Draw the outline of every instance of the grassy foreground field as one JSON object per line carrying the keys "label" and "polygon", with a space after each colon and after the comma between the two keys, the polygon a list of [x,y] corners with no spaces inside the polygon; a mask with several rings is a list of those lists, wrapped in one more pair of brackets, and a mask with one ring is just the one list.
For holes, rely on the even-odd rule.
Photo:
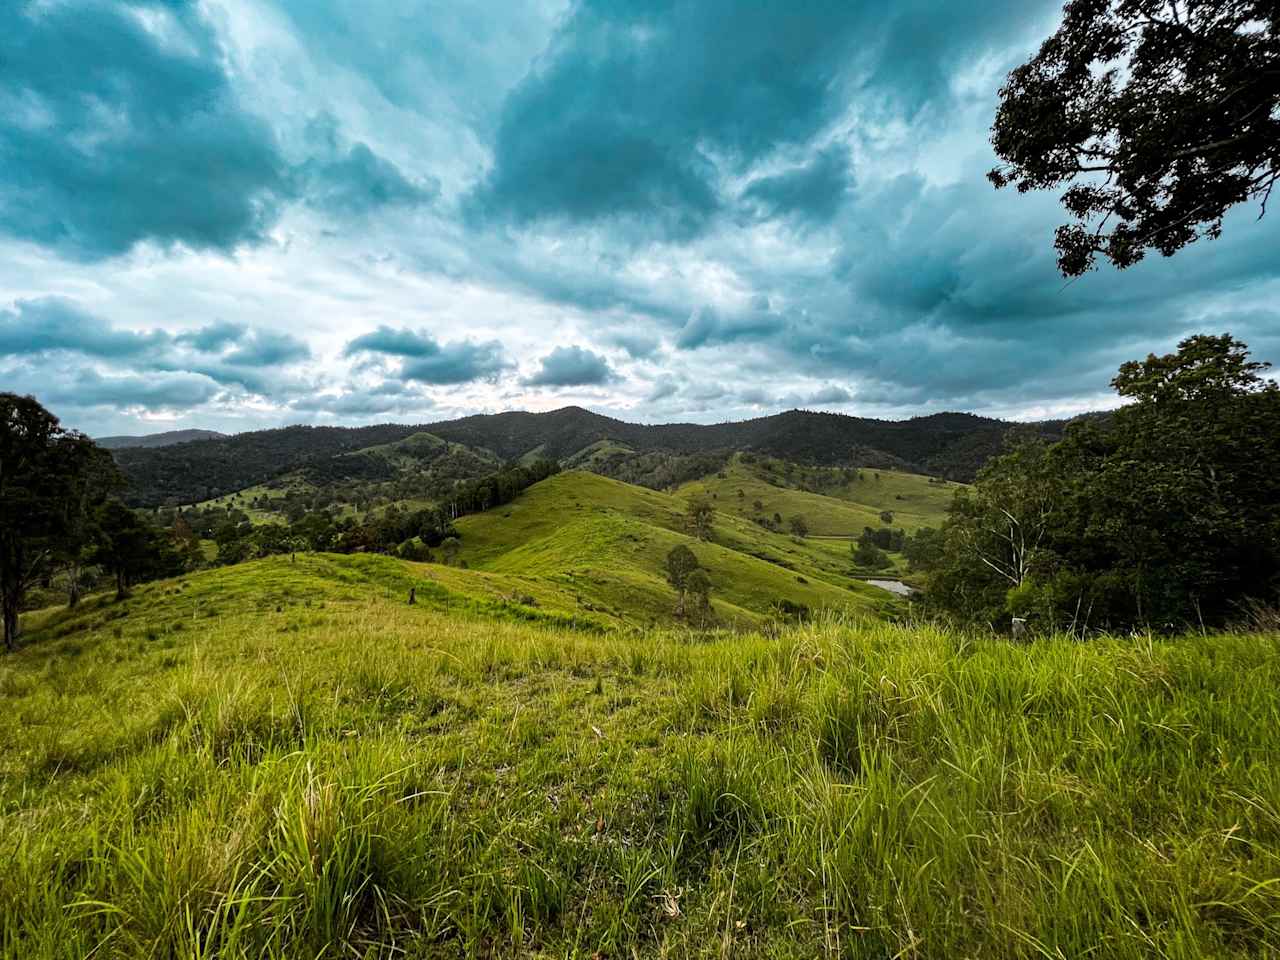
{"label": "grassy foreground field", "polygon": [[316,558],[257,562],[145,587],[122,606],[94,598],[77,614],[32,614],[26,648],[0,661],[0,949],[5,958],[570,956],[575,957],[1273,957],[1280,940],[1280,636],[1008,642],[884,624],[830,621],[769,636],[585,630],[517,620],[517,608],[404,604],[387,558]]}

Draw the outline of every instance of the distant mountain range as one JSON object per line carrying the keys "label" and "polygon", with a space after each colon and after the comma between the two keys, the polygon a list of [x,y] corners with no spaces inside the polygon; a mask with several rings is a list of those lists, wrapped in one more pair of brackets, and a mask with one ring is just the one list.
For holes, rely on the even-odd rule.
{"label": "distant mountain range", "polygon": [[[808,464],[902,469],[966,482],[998,450],[1012,423],[963,413],[942,413],[897,422],[797,410],[745,421],[710,425],[688,424],[641,425],[617,420],[575,406],[544,413],[510,412],[421,425],[390,424],[355,428],[300,426],[228,435],[188,430],[145,438],[106,438],[129,484],[128,499],[138,506],[191,503],[233,492],[302,468],[313,468],[340,456],[348,459],[324,465],[323,474],[334,478],[349,462],[353,479],[358,479],[360,460],[347,455],[424,432],[508,462],[542,457],[581,464],[591,459],[588,448],[609,446],[615,468],[619,458],[703,457],[711,453],[750,452]],[[1055,438],[1062,432],[1062,421],[1033,424],[1045,436]],[[202,438],[173,439],[180,434],[207,434]],[[120,439],[148,441],[143,443],[111,443]]]}
{"label": "distant mountain range", "polygon": [[222,438],[227,435],[215,431],[196,429],[187,429],[153,434],[132,436],[126,435],[95,438],[95,444],[108,449],[155,448],[196,441]]}

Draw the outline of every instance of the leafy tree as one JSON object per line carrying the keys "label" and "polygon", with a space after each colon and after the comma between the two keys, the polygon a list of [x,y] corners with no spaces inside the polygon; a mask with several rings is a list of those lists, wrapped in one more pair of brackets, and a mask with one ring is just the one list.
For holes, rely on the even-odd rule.
{"label": "leafy tree", "polygon": [[912,536],[905,539],[903,549],[909,568],[912,572],[926,571],[934,568],[941,557],[942,547],[940,532],[936,528],[922,527]]}
{"label": "leafy tree", "polygon": [[1280,173],[1280,9],[1273,0],[1069,0],[1059,30],[1044,43],[1035,57],[1009,74],[993,126],[992,143],[1004,163],[988,175],[997,188],[1012,184],[1021,192],[1067,185],[1061,201],[1074,221],[1057,229],[1055,244],[1063,274],[1076,277],[1092,267],[1099,253],[1120,269],[1140,261],[1149,249],[1168,257],[1200,236],[1218,237],[1226,211],[1238,203],[1258,198],[1263,210]]}
{"label": "leafy tree", "polygon": [[853,561],[857,566],[865,569],[880,570],[890,566],[891,562],[887,555],[880,548],[869,542],[858,542],[853,552]]}
{"label": "leafy tree", "polygon": [[129,588],[147,562],[155,545],[145,521],[117,499],[102,506],[99,516],[99,537],[92,560],[115,578],[115,600],[122,600],[129,595]]}
{"label": "leafy tree", "polygon": [[668,583],[677,591],[678,596],[676,616],[684,616],[686,595],[689,588],[689,576],[700,567],[696,556],[689,547],[683,544],[678,544],[669,551],[666,557],[666,567]]}
{"label": "leafy tree", "polygon": [[402,559],[417,562],[430,562],[434,559],[431,549],[419,539],[411,539],[401,544],[397,550],[397,555]]}
{"label": "leafy tree", "polygon": [[715,509],[710,500],[704,495],[696,495],[690,499],[686,512],[686,522],[691,532],[700,540],[706,541],[712,539]]}
{"label": "leafy tree", "polygon": [[700,620],[704,619],[710,611],[710,595],[712,587],[708,573],[700,567],[691,571],[686,579],[685,588],[688,594],[694,600],[694,608]]}
{"label": "leafy tree", "polygon": [[81,434],[63,429],[56,418],[32,397],[0,392],[0,607],[5,647],[10,651],[16,646],[19,613],[30,584],[47,575],[51,565],[58,557],[68,557],[79,541],[78,488],[88,490],[81,475],[90,463],[97,463],[92,442]]}
{"label": "leafy tree", "polygon": [[96,524],[98,509],[110,492],[121,485],[122,480],[108,451],[98,447],[85,437],[64,443],[61,469],[64,486],[61,506],[64,516],[63,536],[54,556],[66,575],[68,607],[74,609],[80,601],[83,588],[83,570],[87,556],[97,535]]}
{"label": "leafy tree", "polygon": [[802,539],[807,537],[809,530],[805,518],[801,515],[794,515],[789,519],[789,523],[791,534],[796,537]]}
{"label": "leafy tree", "polygon": [[950,533],[974,561],[988,568],[1011,587],[1020,587],[1036,570],[1047,554],[1041,548],[1049,532],[1053,508],[1061,492],[1059,478],[1047,456],[1048,446],[1038,438],[1020,438],[1015,435],[1008,453],[990,463],[980,475],[973,494],[963,490],[959,492],[952,509]]}
{"label": "leafy tree", "polygon": [[1109,415],[1072,424],[1057,445],[1021,440],[982,472],[972,492],[959,492],[943,530],[941,556],[929,575],[929,599],[965,619],[995,621],[1010,615],[1045,618],[1047,626],[1178,629],[1187,624],[1225,624],[1249,600],[1269,601],[1280,593],[1280,430],[1280,389],[1260,376],[1266,366],[1249,360],[1246,346],[1227,335],[1189,337],[1173,354],[1124,365],[1112,384],[1132,402]]}
{"label": "leafy tree", "polygon": [[179,514],[174,520],[170,529],[170,535],[174,548],[181,559],[184,569],[192,570],[197,568],[203,564],[204,558],[200,543],[200,539],[195,533],[189,523]]}
{"label": "leafy tree", "polygon": [[456,560],[461,546],[459,538],[455,536],[449,536],[443,540],[440,546],[444,560],[447,565],[452,565]]}

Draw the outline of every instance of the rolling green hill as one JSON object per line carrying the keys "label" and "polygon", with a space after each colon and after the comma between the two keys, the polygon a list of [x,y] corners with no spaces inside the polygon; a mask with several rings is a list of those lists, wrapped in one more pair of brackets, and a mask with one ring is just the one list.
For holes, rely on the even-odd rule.
{"label": "rolling green hill", "polygon": [[[420,567],[380,556],[267,559],[143,586],[123,604],[94,596],[75,610],[27,614],[25,647],[0,660],[0,951],[4,960],[187,958],[720,957],[766,958],[1263,958],[1280,942],[1280,645],[1277,634],[1037,640],[1027,645],[924,628],[831,620],[759,634],[611,630],[552,608],[566,593],[551,579],[533,581],[538,607],[459,592],[512,587],[505,573]],[[614,519],[647,508],[658,531],[670,500],[625,503],[614,489]],[[599,504],[578,484],[578,502],[588,518]],[[476,557],[497,566],[504,554],[478,545]],[[405,604],[407,584],[420,584],[424,603]]]}
{"label": "rolling green hill", "polygon": [[779,600],[813,609],[849,609],[877,616],[895,608],[886,593],[848,577],[847,547],[835,553],[822,544],[801,542],[763,530],[745,518],[719,514],[713,542],[702,542],[686,534],[683,499],[584,472],[568,471],[534,485],[508,505],[456,521],[462,542],[461,559],[474,569],[541,578],[581,594],[588,602],[642,624],[670,619],[674,593],[665,581],[665,556],[678,543],[689,545],[711,576],[715,614],[728,623],[752,623],[767,615]]}
{"label": "rolling green hill", "polygon": [[[758,516],[772,517],[776,513],[786,519],[797,514],[805,518],[812,536],[855,537],[866,527],[882,526],[881,511],[889,510],[895,516],[889,525],[911,533],[923,526],[939,527],[959,485],[918,475],[868,469],[853,471],[808,468],[773,460],[746,460],[738,455],[720,472],[681,486],[678,493],[686,498],[700,493],[712,497],[718,509],[748,519]],[[801,484],[812,485],[816,490],[801,489]]]}

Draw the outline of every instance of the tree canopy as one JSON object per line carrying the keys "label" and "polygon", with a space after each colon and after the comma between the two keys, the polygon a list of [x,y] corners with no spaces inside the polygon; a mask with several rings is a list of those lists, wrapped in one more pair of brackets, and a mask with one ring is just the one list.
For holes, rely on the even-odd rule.
{"label": "tree canopy", "polygon": [[1074,221],[1057,229],[1055,242],[1063,275],[1078,276],[1092,268],[1099,254],[1120,269],[1140,261],[1150,249],[1168,257],[1201,236],[1218,237],[1227,210],[1255,198],[1263,210],[1280,173],[1280,9],[1273,0],[1069,0],[1059,28],[1030,61],[1014,69],[1003,86],[991,140],[1003,163],[988,175],[997,188],[1013,185],[1021,192],[1067,186],[1061,201]]}
{"label": "tree canopy", "polygon": [[84,528],[79,511],[102,491],[85,480],[88,470],[104,471],[103,458],[96,456],[93,443],[82,434],[64,429],[56,417],[31,397],[0,392],[0,606],[3,612],[3,637],[7,650],[16,644],[19,610],[30,583],[46,573],[53,560],[79,547]]}
{"label": "tree canopy", "polygon": [[930,558],[929,593],[932,601],[965,619],[995,621],[1012,616],[1042,620],[1046,626],[1177,629],[1187,625],[1220,625],[1242,616],[1249,602],[1275,603],[1280,587],[1280,388],[1260,375],[1267,365],[1250,360],[1245,345],[1227,335],[1188,337],[1174,353],[1123,365],[1112,385],[1133,402],[1104,417],[1089,417],[1071,425],[1057,444],[1015,436],[1009,451],[984,469],[972,491],[960,492],[942,532],[940,550]]}

